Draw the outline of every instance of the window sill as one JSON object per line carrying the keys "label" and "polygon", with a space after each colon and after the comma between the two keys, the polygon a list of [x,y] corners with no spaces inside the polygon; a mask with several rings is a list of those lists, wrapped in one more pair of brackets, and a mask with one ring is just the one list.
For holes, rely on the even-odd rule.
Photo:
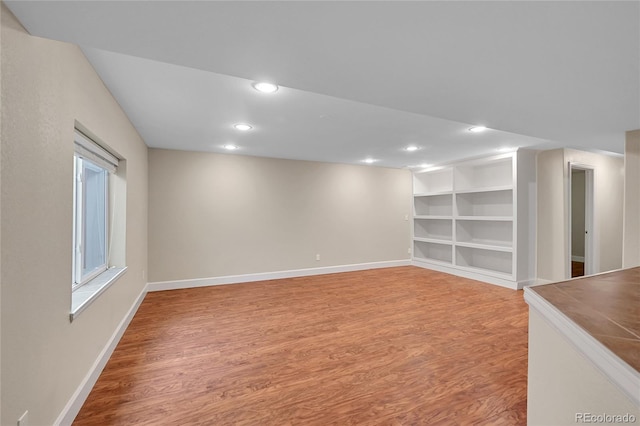
{"label": "window sill", "polygon": [[70,321],[72,321],[95,300],[126,271],[127,267],[112,267],[99,275],[86,284],[72,292],[72,303],[70,315]]}

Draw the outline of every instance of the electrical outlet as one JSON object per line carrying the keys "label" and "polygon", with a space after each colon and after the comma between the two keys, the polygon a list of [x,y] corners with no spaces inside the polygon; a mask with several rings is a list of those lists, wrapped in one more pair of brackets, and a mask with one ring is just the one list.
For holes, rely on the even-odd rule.
{"label": "electrical outlet", "polygon": [[406,221],[408,221],[409,217],[408,214],[405,214],[404,219]]}
{"label": "electrical outlet", "polygon": [[316,261],[320,261],[320,254],[316,254]]}
{"label": "electrical outlet", "polygon": [[143,268],[142,273],[142,279],[145,280],[146,278],[146,272]]}
{"label": "electrical outlet", "polygon": [[18,419],[17,423],[17,426],[28,426],[28,410],[23,413],[23,415]]}
{"label": "electrical outlet", "polygon": [[408,248],[407,253],[410,254],[411,254],[411,248]]}

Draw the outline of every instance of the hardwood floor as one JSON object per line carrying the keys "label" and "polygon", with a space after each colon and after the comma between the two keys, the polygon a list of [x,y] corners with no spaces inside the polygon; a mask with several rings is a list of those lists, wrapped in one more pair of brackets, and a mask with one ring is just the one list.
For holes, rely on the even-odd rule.
{"label": "hardwood floor", "polygon": [[526,425],[527,341],[528,310],[522,293],[415,267],[404,267],[223,286],[149,293],[146,297],[76,419],[74,425],[412,425],[455,424]]}
{"label": "hardwood floor", "polygon": [[571,262],[572,272],[571,276],[572,278],[584,276],[585,275],[584,270],[584,262],[573,261]]}

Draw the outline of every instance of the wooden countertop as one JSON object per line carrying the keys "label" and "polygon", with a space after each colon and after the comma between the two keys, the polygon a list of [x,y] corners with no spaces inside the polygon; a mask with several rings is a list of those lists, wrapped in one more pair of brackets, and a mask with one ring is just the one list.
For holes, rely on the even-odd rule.
{"label": "wooden countertop", "polygon": [[640,373],[640,267],[627,269],[529,288],[527,290],[535,293],[543,298],[636,371]]}

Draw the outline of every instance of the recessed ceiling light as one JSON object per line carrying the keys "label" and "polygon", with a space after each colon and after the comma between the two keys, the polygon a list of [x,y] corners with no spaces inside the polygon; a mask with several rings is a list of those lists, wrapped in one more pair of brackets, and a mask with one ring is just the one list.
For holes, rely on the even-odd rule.
{"label": "recessed ceiling light", "polygon": [[414,145],[410,145],[405,148],[406,151],[411,152],[415,151],[419,149],[418,147]]}
{"label": "recessed ceiling light", "polygon": [[475,126],[470,128],[467,130],[473,133],[480,133],[485,131],[486,129],[487,131],[487,127],[483,126]]}
{"label": "recessed ceiling light", "polygon": [[239,124],[235,124],[234,127],[236,130],[245,131],[252,129],[252,126],[248,124],[242,123],[237,123]]}
{"label": "recessed ceiling light", "polygon": [[377,161],[378,161],[378,160],[371,158],[367,158],[363,160],[364,163],[371,164]]}
{"label": "recessed ceiling light", "polygon": [[266,82],[255,82],[257,83],[253,83],[253,87],[258,91],[262,93],[274,93],[280,88],[275,84],[274,84]]}
{"label": "recessed ceiling light", "polygon": [[223,146],[224,149],[229,150],[234,150],[238,149],[238,146],[231,144],[227,144]]}

